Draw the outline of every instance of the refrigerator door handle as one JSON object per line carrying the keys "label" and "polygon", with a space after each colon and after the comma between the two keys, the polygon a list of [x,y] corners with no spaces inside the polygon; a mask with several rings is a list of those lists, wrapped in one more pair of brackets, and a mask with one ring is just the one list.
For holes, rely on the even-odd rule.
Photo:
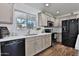
{"label": "refrigerator door handle", "polygon": [[66,31],[66,27],[64,25],[63,30]]}

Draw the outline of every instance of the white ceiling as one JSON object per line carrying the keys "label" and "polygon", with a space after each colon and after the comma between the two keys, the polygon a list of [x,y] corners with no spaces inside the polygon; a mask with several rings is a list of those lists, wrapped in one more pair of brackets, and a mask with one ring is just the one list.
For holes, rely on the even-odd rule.
{"label": "white ceiling", "polygon": [[[49,6],[47,8],[44,4],[46,3],[25,3],[25,4],[30,6],[33,7],[34,7],[41,10],[45,12],[45,11],[50,13],[55,16],[63,15],[69,13],[76,12],[74,11],[79,11],[79,3],[49,3]],[[60,11],[59,15],[58,13],[57,15],[56,11]]]}

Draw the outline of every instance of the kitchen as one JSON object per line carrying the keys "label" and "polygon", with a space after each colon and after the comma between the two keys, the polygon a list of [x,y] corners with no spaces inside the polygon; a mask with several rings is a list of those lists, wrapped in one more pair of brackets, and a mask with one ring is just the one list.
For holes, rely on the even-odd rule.
{"label": "kitchen", "polygon": [[[76,33],[78,30],[76,29],[78,25],[77,24],[76,22],[78,22],[78,21],[76,21],[76,20],[78,20],[79,17],[79,11],[78,11],[79,9],[77,7],[79,5],[78,3],[76,4],[74,3],[73,4],[65,4],[63,3],[63,4],[58,4],[56,3],[54,4],[54,6],[53,6],[53,3],[49,3],[49,4],[48,3],[30,3],[28,4],[28,3],[0,3],[0,34],[1,36],[0,36],[1,39],[0,39],[0,46],[2,47],[0,49],[1,50],[1,53],[0,54],[1,54],[1,56],[34,56],[34,55],[38,56],[39,53],[41,53],[47,49],[49,49],[50,47],[52,47],[52,50],[54,48],[55,45],[59,43],[60,44],[67,46],[69,49],[73,50],[73,49],[76,50],[77,49],[78,50],[79,48],[77,47],[77,45],[79,42],[77,41],[77,44],[75,40],[77,40],[77,35],[78,35],[78,33]],[[69,21],[69,25],[68,26],[71,26],[67,28],[68,29],[70,30],[70,29],[73,29],[72,31],[73,31],[73,33],[72,34],[74,34],[74,32],[76,33],[75,35],[75,38],[73,39],[73,40],[70,40],[71,41],[71,43],[68,42],[68,41],[65,40],[71,39],[71,37],[67,38],[67,39],[62,38],[66,36],[63,33],[66,33],[66,27],[64,28],[64,26],[66,26],[66,22],[65,22],[65,25],[64,25],[64,22],[62,23],[62,21],[66,21],[67,20],[67,25]],[[66,10],[68,10],[68,12],[65,12],[65,10],[64,11],[62,11],[62,13],[60,14],[60,8],[62,8],[63,7],[63,9],[61,9],[61,10],[63,10],[64,8],[66,8]],[[74,9],[72,9],[71,10],[67,8],[70,8],[70,7],[72,8],[71,6],[73,5],[74,6]],[[53,13],[51,14],[52,11],[51,10],[53,10]],[[74,23],[75,26],[73,26],[73,23]],[[73,54],[74,56],[76,53]],[[57,7],[59,5],[59,8]],[[75,21],[73,19],[76,19]],[[56,9],[58,9],[57,11]],[[48,10],[49,12],[47,12]],[[52,14],[54,14],[54,16]],[[70,20],[72,20],[71,22]],[[70,27],[72,27],[72,28],[70,28]],[[65,29],[63,30],[63,28]],[[66,37],[68,37],[67,35]],[[68,7],[65,6],[68,6]],[[54,7],[54,6],[56,6]],[[38,8],[38,7],[40,7]],[[50,10],[49,9],[50,8]],[[74,39],[76,39],[74,40]],[[53,42],[53,41],[55,41]],[[75,41],[73,42],[73,41]],[[65,55],[63,54],[63,55]],[[61,7],[60,6],[61,6]],[[76,6],[76,7],[75,6]],[[55,7],[56,7],[56,8]],[[53,9],[54,9],[54,10]],[[75,10],[76,9],[76,10]],[[74,11],[73,10],[74,10]],[[63,15],[64,14],[64,15]],[[60,15],[61,15],[61,16]],[[72,23],[73,22],[73,23]],[[69,29],[70,28],[70,29]],[[75,29],[74,28],[75,28]],[[65,31],[64,30],[65,30]],[[68,35],[68,34],[67,34]],[[69,51],[69,50],[68,50]],[[49,51],[48,51],[49,52]],[[70,55],[71,55],[71,54]]]}

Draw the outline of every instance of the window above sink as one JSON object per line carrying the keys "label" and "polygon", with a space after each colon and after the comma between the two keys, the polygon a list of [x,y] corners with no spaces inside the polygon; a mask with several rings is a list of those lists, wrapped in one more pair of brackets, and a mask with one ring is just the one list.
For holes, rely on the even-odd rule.
{"label": "window above sink", "polygon": [[18,29],[22,29],[27,28],[28,29],[32,29],[36,27],[36,16],[32,14],[26,13],[27,12],[17,11],[15,10],[16,19],[15,17],[16,21],[16,26],[17,24],[16,28]]}

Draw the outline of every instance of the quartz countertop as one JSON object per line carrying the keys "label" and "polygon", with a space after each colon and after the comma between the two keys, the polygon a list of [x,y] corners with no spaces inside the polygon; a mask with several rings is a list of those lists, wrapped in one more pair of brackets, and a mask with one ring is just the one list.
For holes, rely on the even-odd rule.
{"label": "quartz countertop", "polygon": [[32,35],[34,34],[28,35],[22,35],[10,36],[5,37],[1,39],[0,38],[0,42],[8,41],[13,40],[25,38],[33,37],[38,36],[51,34],[52,33],[38,33],[40,34],[36,34]]}

